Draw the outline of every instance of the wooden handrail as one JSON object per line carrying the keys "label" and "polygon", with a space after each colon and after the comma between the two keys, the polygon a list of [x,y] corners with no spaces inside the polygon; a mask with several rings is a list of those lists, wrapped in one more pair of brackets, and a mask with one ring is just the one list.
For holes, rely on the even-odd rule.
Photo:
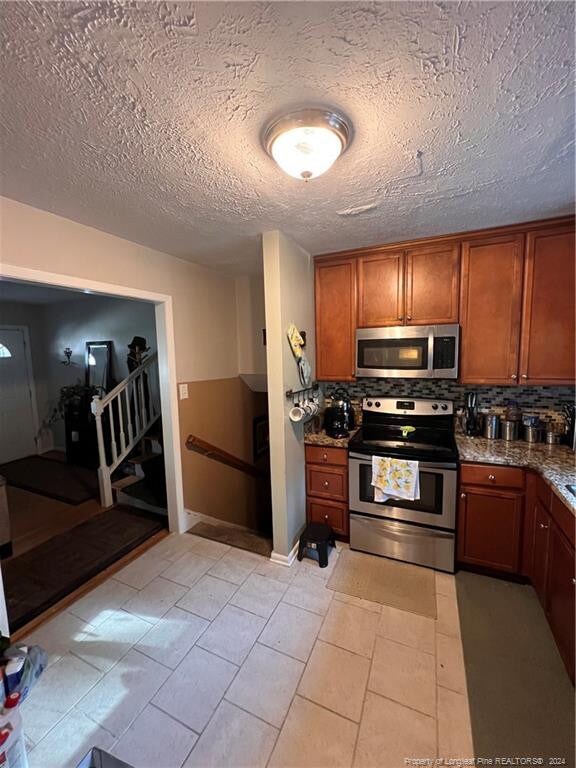
{"label": "wooden handrail", "polygon": [[253,465],[240,459],[233,455],[209,443],[194,435],[189,435],[186,441],[186,447],[187,449],[231,467],[251,476],[260,479],[269,477],[267,473]]}

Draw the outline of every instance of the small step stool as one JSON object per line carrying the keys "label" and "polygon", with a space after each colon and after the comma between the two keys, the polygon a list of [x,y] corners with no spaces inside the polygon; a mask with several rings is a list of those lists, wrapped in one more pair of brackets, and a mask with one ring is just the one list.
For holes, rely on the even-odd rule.
{"label": "small step stool", "polygon": [[306,549],[313,549],[317,551],[319,564],[321,568],[327,567],[328,563],[328,543],[333,547],[336,546],[334,533],[331,527],[325,523],[312,522],[307,525],[300,537],[297,559],[302,560]]}

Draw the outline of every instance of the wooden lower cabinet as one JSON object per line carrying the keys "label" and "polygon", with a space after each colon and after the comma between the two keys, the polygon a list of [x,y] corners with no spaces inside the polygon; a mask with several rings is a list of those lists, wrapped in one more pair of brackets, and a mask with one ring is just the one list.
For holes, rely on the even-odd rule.
{"label": "wooden lower cabinet", "polygon": [[559,650],[568,672],[574,683],[575,635],[575,516],[539,475],[516,468],[497,467],[493,465],[463,464],[461,468],[461,479],[457,534],[457,559],[460,564],[508,575],[525,577],[531,582],[542,605]]}
{"label": "wooden lower cabinet", "polygon": [[305,450],[306,460],[307,522],[327,522],[339,537],[347,538],[349,534],[348,483],[348,460],[347,449],[343,448],[322,447],[307,445]]}
{"label": "wooden lower cabinet", "polygon": [[458,562],[509,573],[517,573],[519,569],[521,544],[521,527],[524,498],[523,494],[511,491],[500,491],[462,486],[460,497],[458,520],[457,547]]}
{"label": "wooden lower cabinet", "polygon": [[[533,585],[542,605],[545,607],[546,589],[548,569],[548,559],[549,543],[551,519],[549,513],[540,501],[536,499],[535,504],[534,526],[533,533],[533,545],[532,566],[530,576]],[[531,535],[528,531],[526,535]]]}
{"label": "wooden lower cabinet", "polygon": [[550,529],[548,556],[548,568],[545,601],[545,609],[549,623],[560,653],[573,682],[574,681],[575,643],[575,561],[574,550],[557,526],[552,521]]}

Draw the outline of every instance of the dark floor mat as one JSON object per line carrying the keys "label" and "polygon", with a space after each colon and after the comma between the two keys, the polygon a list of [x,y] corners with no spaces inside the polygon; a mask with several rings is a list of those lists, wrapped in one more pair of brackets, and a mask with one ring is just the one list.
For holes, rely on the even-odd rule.
{"label": "dark floor mat", "polygon": [[9,485],[46,496],[69,504],[76,505],[98,496],[98,486],[97,473],[93,470],[65,463],[56,459],[52,459],[41,456],[31,456],[0,465],[0,475],[4,476]]}
{"label": "dark floor mat", "polygon": [[229,526],[216,524],[211,524],[200,522],[188,531],[188,533],[219,542],[264,556],[269,557],[272,551],[272,543],[271,539],[255,532]]}
{"label": "dark floor mat", "polygon": [[60,535],[17,557],[3,562],[2,569],[10,630],[15,631],[122,557],[166,526],[166,520],[147,513],[123,507],[114,507]]}
{"label": "dark floor mat", "polygon": [[546,766],[551,758],[565,758],[564,766],[574,766],[574,691],[558,651],[543,611],[532,587],[466,572],[459,572],[456,578],[457,592],[475,755],[492,759],[503,756],[542,757]]}

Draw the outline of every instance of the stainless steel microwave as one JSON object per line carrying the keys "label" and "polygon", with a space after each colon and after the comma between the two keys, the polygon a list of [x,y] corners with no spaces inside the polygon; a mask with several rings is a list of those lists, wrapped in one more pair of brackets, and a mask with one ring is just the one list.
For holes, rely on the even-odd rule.
{"label": "stainless steel microwave", "polygon": [[356,375],[360,377],[376,377],[457,379],[458,373],[459,335],[459,324],[450,325],[406,326],[357,329],[356,334]]}

